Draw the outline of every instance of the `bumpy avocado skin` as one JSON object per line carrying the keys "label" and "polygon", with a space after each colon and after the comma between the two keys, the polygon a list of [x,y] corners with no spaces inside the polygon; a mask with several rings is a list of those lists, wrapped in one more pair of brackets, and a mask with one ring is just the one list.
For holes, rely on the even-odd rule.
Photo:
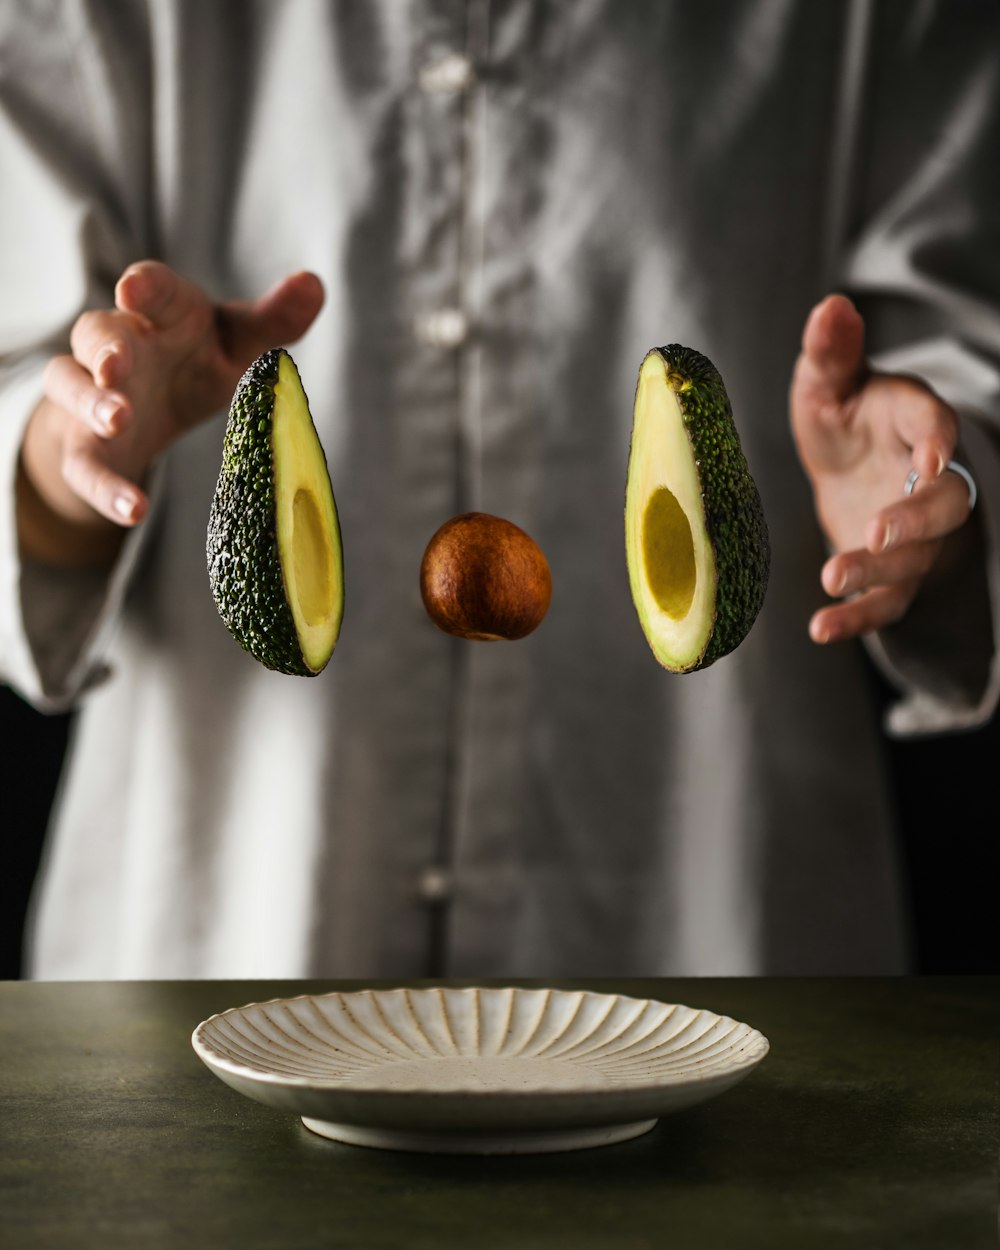
{"label": "bumpy avocado skin", "polygon": [[672,343],[655,349],[662,357],[675,390],[700,477],[707,532],[714,549],[718,576],[715,626],[703,656],[692,670],[703,669],[735,649],[747,636],[763,604],[770,570],[770,542],[761,499],[750,471],[733,418],[731,405],[719,372],[708,358],[691,348]]}
{"label": "bumpy avocado skin", "polygon": [[222,463],[209,518],[207,537],[207,560],[212,593],[222,620],[240,645],[266,667],[288,675],[315,676],[303,659],[283,582],[278,544],[272,446],[272,420],[279,363],[283,348],[262,354],[244,373],[233,396],[224,440]]}

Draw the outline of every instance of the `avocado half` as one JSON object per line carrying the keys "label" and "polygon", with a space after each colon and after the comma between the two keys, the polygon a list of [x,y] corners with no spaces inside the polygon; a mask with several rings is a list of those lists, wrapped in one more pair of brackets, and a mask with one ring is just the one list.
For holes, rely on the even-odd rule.
{"label": "avocado half", "polygon": [[212,593],[222,620],[239,643],[264,666],[283,673],[308,676],[317,675],[330,660],[340,631],[344,601],[342,544],[336,506],[326,461],[296,365],[286,350],[278,348],[264,353],[244,372],[232,400],[224,439],[222,463],[208,523],[207,558]]}
{"label": "avocado half", "polygon": [[641,364],[635,398],[625,503],[626,556],[632,596],[643,631],[658,662],[675,673],[701,670],[736,648],[745,639],[763,604],[770,567],[769,537],[760,496],[743,452],[722,378],[710,360],[693,349],[674,344],[649,350]]}

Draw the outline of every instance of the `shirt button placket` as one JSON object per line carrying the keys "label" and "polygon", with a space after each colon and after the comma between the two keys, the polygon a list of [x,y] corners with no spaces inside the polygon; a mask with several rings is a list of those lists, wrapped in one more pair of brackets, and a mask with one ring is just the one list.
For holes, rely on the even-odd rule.
{"label": "shirt button placket", "polygon": [[[468,91],[474,84],[476,76],[473,64],[469,57],[455,50],[447,50],[431,56],[418,71],[418,82],[421,90],[427,95],[436,96],[456,95]],[[468,320],[463,310],[456,307],[443,307],[425,310],[415,320],[413,329],[416,339],[426,346],[446,350],[453,350],[465,343],[469,333]]]}
{"label": "shirt button placket", "polygon": [[439,865],[429,865],[420,873],[416,884],[418,896],[422,902],[429,904],[442,904],[451,900],[454,884],[451,872],[447,867]]}
{"label": "shirt button placket", "polygon": [[429,94],[454,94],[469,89],[474,82],[475,74],[473,65],[469,58],[458,52],[451,51],[431,59],[421,68],[418,79],[421,89]]}
{"label": "shirt button placket", "polygon": [[448,307],[426,311],[416,318],[414,332],[418,340],[428,346],[444,349],[453,349],[462,345],[468,336],[468,323],[464,312],[459,308]]}
{"label": "shirt button placket", "polygon": [[[442,972],[446,957],[447,912],[454,899],[456,884],[450,862],[454,832],[451,827],[451,813],[446,812],[442,837],[435,857],[415,874],[414,891],[417,900],[430,910],[432,918],[431,943],[431,960],[434,973]],[[476,75],[472,59],[457,51],[439,47],[428,53],[425,61],[417,70],[417,84],[432,114],[439,116],[442,109],[457,121],[460,114],[453,114],[447,97],[457,97],[470,91],[475,84]],[[466,312],[457,304],[461,287],[459,280],[451,299],[435,305],[433,301],[414,315],[411,327],[414,339],[422,347],[443,353],[458,351],[470,337],[470,325]],[[465,211],[459,206],[457,221]]]}

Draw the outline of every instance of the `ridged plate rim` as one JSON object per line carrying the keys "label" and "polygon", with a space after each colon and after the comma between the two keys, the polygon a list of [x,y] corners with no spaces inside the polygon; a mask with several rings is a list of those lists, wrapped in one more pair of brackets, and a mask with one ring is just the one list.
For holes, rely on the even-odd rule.
{"label": "ridged plate rim", "polygon": [[[639,1096],[747,1074],[769,1054],[770,1042],[758,1029],[729,1015],[677,1002],[601,991],[560,987],[473,984],[423,987],[388,985],[384,987],[294,995],[249,1002],[217,1012],[200,1022],[191,1035],[191,1043],[198,1057],[218,1076],[223,1072],[247,1082],[283,1089],[348,1094],[354,1099],[418,1096],[430,1099],[450,1100],[458,1097],[484,1102],[493,1099],[535,1101],[539,1099],[569,1101],[582,1097]],[[293,1076],[235,1060],[216,1047],[206,1035],[214,1022],[229,1017],[238,1017],[251,1010],[324,999],[355,1000],[402,992],[409,995],[492,993],[563,995],[610,1001],[630,1004],[644,1010],[651,1006],[685,1010],[710,1019],[712,1027],[728,1024],[748,1031],[737,1049],[720,1052],[701,1072],[686,1071],[633,1083],[586,1080],[587,1065],[580,1064],[580,1080],[572,1088],[536,1086],[523,1092],[506,1086],[493,1088],[473,1084],[461,1089],[435,1089],[419,1082],[359,1088],[340,1078],[326,1079],[305,1075]],[[503,1056],[516,1062],[518,1054]],[[469,1055],[471,1061],[485,1056]]]}

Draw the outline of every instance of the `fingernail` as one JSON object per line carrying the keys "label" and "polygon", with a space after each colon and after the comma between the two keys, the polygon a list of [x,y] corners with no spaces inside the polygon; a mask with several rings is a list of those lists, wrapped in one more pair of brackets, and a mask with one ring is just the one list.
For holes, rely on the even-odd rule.
{"label": "fingernail", "polygon": [[121,353],[117,343],[113,343],[103,350],[96,358],[93,371],[95,380],[100,384],[108,385],[107,370],[111,361]]}
{"label": "fingernail", "polygon": [[98,422],[104,427],[106,431],[111,432],[114,426],[116,417],[120,409],[119,401],[108,396],[99,400],[95,406],[95,416]]}
{"label": "fingernail", "polygon": [[945,457],[939,452],[937,458],[936,476],[940,476],[944,470],[946,463]]}
{"label": "fingernail", "polygon": [[887,523],[884,530],[882,540],[880,546],[880,551],[886,551],[895,543],[896,537],[896,530],[892,523]]}
{"label": "fingernail", "polygon": [[135,506],[134,500],[129,496],[125,494],[118,494],[113,501],[113,508],[116,514],[123,520],[129,521],[133,518]]}
{"label": "fingernail", "polygon": [[850,568],[844,572],[840,580],[839,588],[836,594],[843,595],[853,594],[860,586],[861,582],[861,576],[860,571],[854,568]]}

